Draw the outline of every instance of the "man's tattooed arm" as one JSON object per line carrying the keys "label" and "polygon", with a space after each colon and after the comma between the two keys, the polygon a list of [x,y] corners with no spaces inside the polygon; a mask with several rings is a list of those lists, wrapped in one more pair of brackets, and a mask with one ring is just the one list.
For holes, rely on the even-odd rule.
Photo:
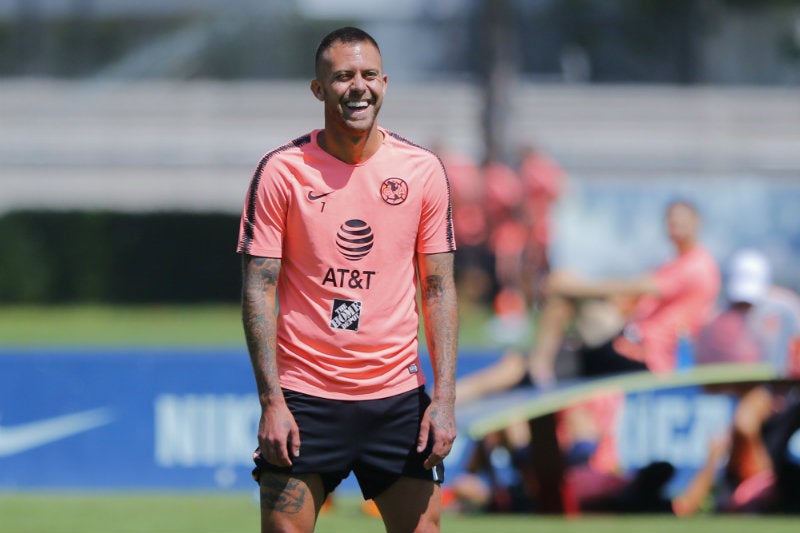
{"label": "man's tattooed arm", "polygon": [[[434,373],[434,387],[431,404],[427,416],[433,436],[434,445],[431,455],[426,462],[427,468],[440,463],[449,452],[456,436],[455,417],[454,411],[458,332],[458,316],[456,292],[454,278],[454,253],[449,253],[419,255],[419,268],[421,287],[421,304],[427,342]],[[428,432],[423,430],[420,436],[421,441],[427,440]],[[417,444],[424,447],[425,441]]]}
{"label": "man's tattooed arm", "polygon": [[245,335],[259,395],[262,405],[269,400],[269,396],[281,394],[278,378],[278,370],[276,356],[276,286],[281,263],[280,259],[242,255],[242,318]]}
{"label": "man's tattooed arm", "polygon": [[287,406],[280,386],[277,359],[277,329],[276,310],[277,284],[281,263],[280,259],[249,256],[244,255],[242,266],[242,316],[245,334],[258,391],[262,412],[258,430],[259,452],[266,461],[279,466],[289,466],[293,457],[299,456],[300,448],[299,429]]}
{"label": "man's tattooed arm", "polygon": [[455,376],[458,334],[458,317],[456,293],[453,270],[453,252],[420,256],[420,273],[422,292],[421,300],[428,348],[433,359],[437,393],[445,400],[452,400],[455,394]]}

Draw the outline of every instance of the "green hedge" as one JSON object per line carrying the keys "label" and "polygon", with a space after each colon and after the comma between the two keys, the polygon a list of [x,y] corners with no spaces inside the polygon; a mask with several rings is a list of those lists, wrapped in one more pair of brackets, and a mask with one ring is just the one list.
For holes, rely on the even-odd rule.
{"label": "green hedge", "polygon": [[238,234],[239,216],[219,214],[168,213],[129,214],[106,212],[83,212],[18,211],[6,214],[0,220],[0,303],[71,303],[75,302],[150,303],[235,302],[240,298],[240,262],[235,250]]}

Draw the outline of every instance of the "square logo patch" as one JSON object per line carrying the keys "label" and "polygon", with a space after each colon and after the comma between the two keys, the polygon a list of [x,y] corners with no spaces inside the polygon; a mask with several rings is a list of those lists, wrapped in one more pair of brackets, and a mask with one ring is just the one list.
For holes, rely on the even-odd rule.
{"label": "square logo patch", "polygon": [[338,299],[334,299],[330,324],[330,327],[336,329],[342,329],[354,331],[358,331],[360,319],[360,315],[362,306],[362,302],[358,301],[351,301]]}

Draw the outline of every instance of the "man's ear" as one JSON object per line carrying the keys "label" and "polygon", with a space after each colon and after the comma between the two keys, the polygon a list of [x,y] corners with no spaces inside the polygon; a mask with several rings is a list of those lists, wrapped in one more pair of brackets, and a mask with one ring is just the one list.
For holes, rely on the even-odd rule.
{"label": "man's ear", "polygon": [[320,101],[324,101],[324,92],[321,83],[315,79],[310,82],[310,89],[313,95]]}

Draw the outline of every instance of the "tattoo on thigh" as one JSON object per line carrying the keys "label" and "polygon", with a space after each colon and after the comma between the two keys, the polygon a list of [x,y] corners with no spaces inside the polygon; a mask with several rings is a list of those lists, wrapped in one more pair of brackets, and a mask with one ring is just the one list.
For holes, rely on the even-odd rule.
{"label": "tattoo on thigh", "polygon": [[260,494],[260,503],[261,509],[272,510],[289,514],[294,514],[299,513],[307,500],[309,491],[305,484],[298,480],[294,479],[285,480],[268,477],[266,479],[262,478]]}

